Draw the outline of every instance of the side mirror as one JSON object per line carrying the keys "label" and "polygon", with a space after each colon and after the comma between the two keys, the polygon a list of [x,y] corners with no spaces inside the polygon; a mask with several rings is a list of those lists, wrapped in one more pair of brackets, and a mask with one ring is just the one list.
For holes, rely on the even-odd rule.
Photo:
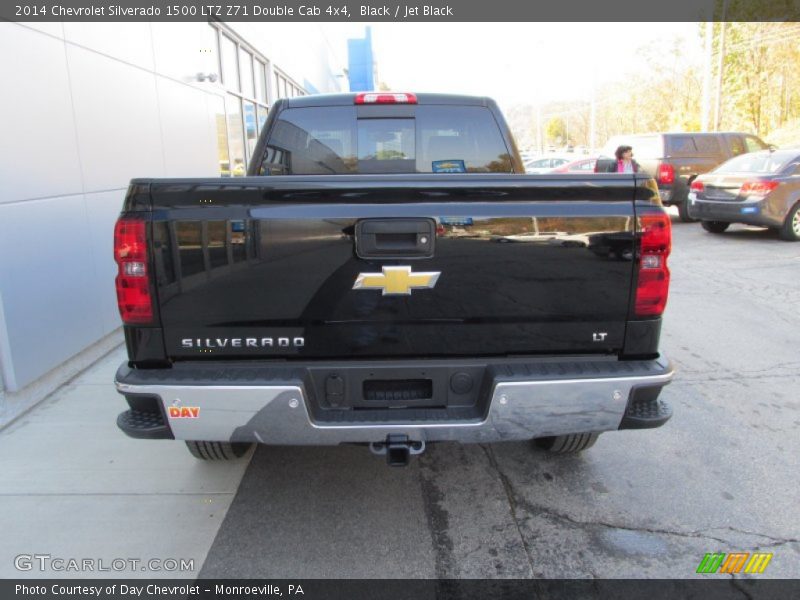
{"label": "side mirror", "polygon": [[768,144],[768,148],[770,152],[773,152],[777,150],[778,148],[776,145],[772,144]]}

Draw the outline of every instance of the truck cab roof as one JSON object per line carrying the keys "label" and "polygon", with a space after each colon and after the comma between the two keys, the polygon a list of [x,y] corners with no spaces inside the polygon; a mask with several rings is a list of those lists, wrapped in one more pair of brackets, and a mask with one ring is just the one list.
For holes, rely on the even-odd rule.
{"label": "truck cab roof", "polygon": [[[493,99],[487,97],[477,96],[431,93],[420,93],[415,95],[417,100],[416,104],[425,105],[445,105],[450,104],[480,106],[488,106],[496,104]],[[322,94],[294,97],[286,100],[288,107],[293,108],[327,106],[345,106],[354,104],[357,93],[342,93],[338,94]]]}

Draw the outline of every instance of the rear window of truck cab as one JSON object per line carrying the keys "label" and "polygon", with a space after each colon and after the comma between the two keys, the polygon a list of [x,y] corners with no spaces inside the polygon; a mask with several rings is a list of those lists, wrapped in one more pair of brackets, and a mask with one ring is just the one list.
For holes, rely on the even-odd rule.
{"label": "rear window of truck cab", "polygon": [[498,124],[487,106],[417,105],[412,113],[406,108],[392,117],[390,110],[378,116],[359,117],[356,108],[347,106],[289,108],[280,113],[269,135],[259,175],[391,174],[408,173],[513,173],[512,161]]}

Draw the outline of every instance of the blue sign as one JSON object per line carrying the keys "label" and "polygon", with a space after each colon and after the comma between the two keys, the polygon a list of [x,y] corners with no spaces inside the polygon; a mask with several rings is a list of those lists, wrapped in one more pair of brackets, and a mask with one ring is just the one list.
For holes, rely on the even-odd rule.
{"label": "blue sign", "polygon": [[461,226],[469,226],[473,225],[473,217],[440,217],[439,221],[442,225]]}
{"label": "blue sign", "polygon": [[466,173],[465,160],[440,160],[432,162],[432,172],[437,173]]}
{"label": "blue sign", "polygon": [[371,91],[375,90],[374,74],[374,63],[372,46],[371,31],[371,27],[366,27],[366,33],[364,38],[360,38],[348,39],[348,71],[349,87],[351,92],[367,91]]}

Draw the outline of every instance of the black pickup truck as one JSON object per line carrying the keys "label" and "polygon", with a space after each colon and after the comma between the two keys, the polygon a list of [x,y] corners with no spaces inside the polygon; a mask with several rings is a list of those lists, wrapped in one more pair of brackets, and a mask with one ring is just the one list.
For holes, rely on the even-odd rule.
{"label": "black pickup truck", "polygon": [[654,180],[643,174],[525,175],[513,138],[494,101],[484,98],[427,94],[365,93],[292,98],[274,103],[244,178],[132,180],[115,232],[116,284],[129,358],[116,373],[116,386],[130,407],[118,417],[119,428],[132,437],[184,439],[193,455],[206,460],[240,457],[253,443],[311,445],[362,444],[399,466],[434,441],[485,442],[526,439],[554,452],[580,451],[592,445],[601,431],[661,426],[672,414],[659,395],[674,371],[657,347],[669,282],[670,221],[662,206]]}

